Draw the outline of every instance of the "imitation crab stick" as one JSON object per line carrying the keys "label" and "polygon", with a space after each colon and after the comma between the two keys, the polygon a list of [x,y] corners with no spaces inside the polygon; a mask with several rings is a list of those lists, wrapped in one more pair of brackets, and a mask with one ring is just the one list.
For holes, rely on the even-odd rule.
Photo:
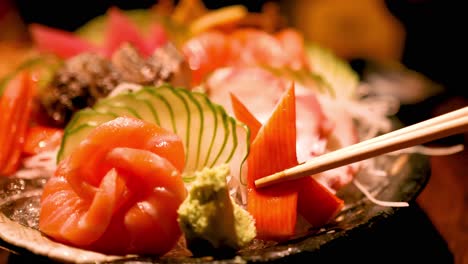
{"label": "imitation crab stick", "polygon": [[50,151],[55,149],[60,146],[61,140],[63,136],[63,129],[59,128],[51,127],[41,125],[37,125],[29,128],[26,135],[23,147],[23,154],[28,155],[35,155],[41,152],[46,151]]}
{"label": "imitation crab stick", "polygon": [[233,110],[235,115],[237,119],[245,124],[249,127],[250,131],[250,142],[254,142],[253,141],[258,133],[262,125],[253,115],[241,101],[232,93],[230,93],[230,96]]}
{"label": "imitation crab stick", "polygon": [[270,118],[260,130],[252,143],[250,153],[247,162],[248,167],[247,182],[248,189],[247,210],[252,214],[255,219],[258,236],[261,238],[278,239],[286,239],[294,234],[297,215],[297,206],[298,192],[288,185],[277,186],[260,190],[255,189],[254,181],[259,178],[266,176],[273,172],[297,165],[296,153],[295,146],[296,142],[295,119],[295,108],[294,87],[291,87],[283,96]]}
{"label": "imitation crab stick", "polygon": [[[257,179],[266,176],[267,171],[275,171],[282,167],[290,167],[297,163],[296,151],[295,102],[294,87],[291,87],[282,98],[269,120],[260,130],[256,137],[254,132],[252,145],[248,160],[248,202],[247,207],[249,211],[255,218],[259,237],[280,240],[293,236],[298,213],[313,227],[321,226],[332,220],[341,209],[344,202],[311,177],[307,177],[278,186],[261,189],[256,189],[253,182]],[[231,93],[231,99],[236,117],[250,128],[258,129],[258,122],[241,102]]]}
{"label": "imitation crab stick", "polygon": [[0,175],[9,175],[16,171],[20,163],[22,148],[26,135],[30,119],[33,100],[33,96],[35,83],[28,72],[20,72],[16,77],[9,82],[0,100],[0,144],[1,148],[0,153]]}
{"label": "imitation crab stick", "polygon": [[344,205],[344,201],[333,194],[326,188],[311,177],[307,177],[300,180],[298,186],[299,186],[298,213],[302,215],[312,227],[316,228],[328,223],[339,213]]}

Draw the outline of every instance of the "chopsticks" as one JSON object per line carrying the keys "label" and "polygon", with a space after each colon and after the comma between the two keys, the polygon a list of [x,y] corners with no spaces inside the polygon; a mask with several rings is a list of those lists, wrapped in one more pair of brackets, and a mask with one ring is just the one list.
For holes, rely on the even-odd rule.
{"label": "chopsticks", "polygon": [[400,129],[361,142],[347,147],[318,156],[309,161],[273,174],[259,179],[255,181],[256,188],[260,188],[286,181],[292,180],[311,175],[377,156],[398,150],[421,144],[449,136],[468,131],[468,106]]}

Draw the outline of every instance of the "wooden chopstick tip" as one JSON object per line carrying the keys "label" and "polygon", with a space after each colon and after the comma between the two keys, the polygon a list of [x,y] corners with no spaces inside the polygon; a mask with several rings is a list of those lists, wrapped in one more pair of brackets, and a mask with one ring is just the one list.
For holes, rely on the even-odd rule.
{"label": "wooden chopstick tip", "polygon": [[265,177],[255,180],[255,182],[254,183],[256,188],[261,188],[266,187],[270,185],[272,185],[280,181],[286,175],[284,171],[280,171]]}

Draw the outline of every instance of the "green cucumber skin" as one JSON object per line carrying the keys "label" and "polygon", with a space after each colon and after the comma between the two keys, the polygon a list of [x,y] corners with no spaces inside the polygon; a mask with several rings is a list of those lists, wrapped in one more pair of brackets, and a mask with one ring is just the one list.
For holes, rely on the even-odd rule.
{"label": "green cucumber skin", "polygon": [[[186,108],[187,114],[187,118],[186,145],[186,153],[187,155],[189,150],[194,149],[193,153],[195,153],[195,158],[188,160],[193,163],[186,166],[193,167],[198,167],[200,158],[200,151],[201,141],[203,134],[203,128],[204,116],[200,106],[197,100],[195,100],[187,90],[177,90],[180,92],[173,92],[176,94],[184,101],[184,105]],[[192,118],[192,113],[194,114],[194,118]],[[198,119],[195,117],[199,117]]]}
{"label": "green cucumber skin", "polygon": [[[228,115],[226,111],[219,105],[212,103],[205,94],[198,92],[192,92],[183,88],[174,88],[168,85],[163,85],[159,87],[144,87],[137,92],[121,94],[99,100],[92,108],[88,108],[78,111],[66,127],[60,150],[57,159],[57,163],[67,157],[91,131],[100,124],[111,120],[119,116],[132,116],[158,125],[179,135],[185,147],[186,167],[183,174],[187,182],[193,179],[189,177],[195,171],[229,162],[233,159],[237,152],[242,154],[242,161],[245,161],[249,148],[249,128]],[[242,142],[238,137],[243,137]]]}
{"label": "green cucumber skin", "polygon": [[[78,131],[83,129],[86,127],[95,128],[99,124],[106,122],[118,117],[118,115],[111,113],[100,113],[93,110],[93,109],[88,108],[80,111],[75,114],[65,129],[63,139],[59,151],[57,155],[57,163],[64,158],[65,153],[71,152],[68,149],[71,142],[66,139]],[[76,146],[71,146],[72,149]]]}
{"label": "green cucumber skin", "polygon": [[[186,92],[186,95],[190,97],[195,103],[196,101],[196,106],[200,114],[200,124],[198,132],[197,149],[198,147],[197,159],[196,161],[197,167],[206,167],[212,148],[215,143],[215,137],[218,131],[218,121],[216,109],[210,101],[206,97],[199,93],[192,93]],[[205,125],[208,125],[211,124],[211,129],[212,133],[209,133],[210,130],[204,129]],[[210,124],[208,117],[212,117],[212,121]],[[202,146],[202,142],[210,142],[207,144]]]}
{"label": "green cucumber skin", "polygon": [[106,103],[98,106],[100,107],[92,108],[96,111],[102,113],[112,113],[117,115],[118,116],[127,116],[134,117],[139,119],[143,119],[142,118],[138,112],[134,109],[130,107],[126,106],[115,105],[109,104]]}
{"label": "green cucumber skin", "polygon": [[64,159],[67,155],[68,154],[72,152],[72,149],[76,148],[79,144],[73,144],[73,143],[66,140],[68,138],[73,138],[76,142],[80,142],[85,139],[88,134],[96,127],[95,125],[91,125],[84,123],[85,124],[78,125],[75,129],[71,130],[67,130],[64,132],[63,139],[61,143],[61,146],[57,156],[57,162],[59,162]]}
{"label": "green cucumber skin", "polygon": [[[128,111],[129,115],[145,120],[155,120],[155,114],[150,102],[144,99],[137,99],[134,94],[130,94],[120,95],[113,97],[103,99],[98,102],[93,108],[99,112],[114,112],[112,111],[106,111],[106,107],[116,107],[121,109],[119,111]],[[129,108],[125,110],[122,110],[121,108]]]}
{"label": "green cucumber skin", "polygon": [[326,83],[334,92],[334,97],[355,98],[356,94],[356,88],[360,81],[359,76],[352,68],[347,61],[340,58],[329,49],[323,47],[316,43],[306,43],[306,51],[309,62],[315,74],[321,76],[322,81]]}
{"label": "green cucumber skin", "polygon": [[73,130],[74,129],[81,124],[86,123],[91,124],[94,122],[97,124],[103,122],[109,121],[119,116],[113,113],[104,113],[98,112],[92,109],[84,109],[76,114],[71,120],[67,126],[68,131],[69,130]]}

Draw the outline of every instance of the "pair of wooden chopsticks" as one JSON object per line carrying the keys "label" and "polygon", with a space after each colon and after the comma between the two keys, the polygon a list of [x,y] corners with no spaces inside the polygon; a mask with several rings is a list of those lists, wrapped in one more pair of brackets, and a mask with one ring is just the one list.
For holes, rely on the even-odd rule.
{"label": "pair of wooden chopsticks", "polygon": [[316,174],[331,169],[363,160],[394,151],[429,142],[438,139],[468,131],[468,106],[460,109],[444,114],[410,126],[405,127],[359,143],[331,152],[318,156],[307,162],[262,178],[255,181],[256,187],[260,188],[282,182]]}

